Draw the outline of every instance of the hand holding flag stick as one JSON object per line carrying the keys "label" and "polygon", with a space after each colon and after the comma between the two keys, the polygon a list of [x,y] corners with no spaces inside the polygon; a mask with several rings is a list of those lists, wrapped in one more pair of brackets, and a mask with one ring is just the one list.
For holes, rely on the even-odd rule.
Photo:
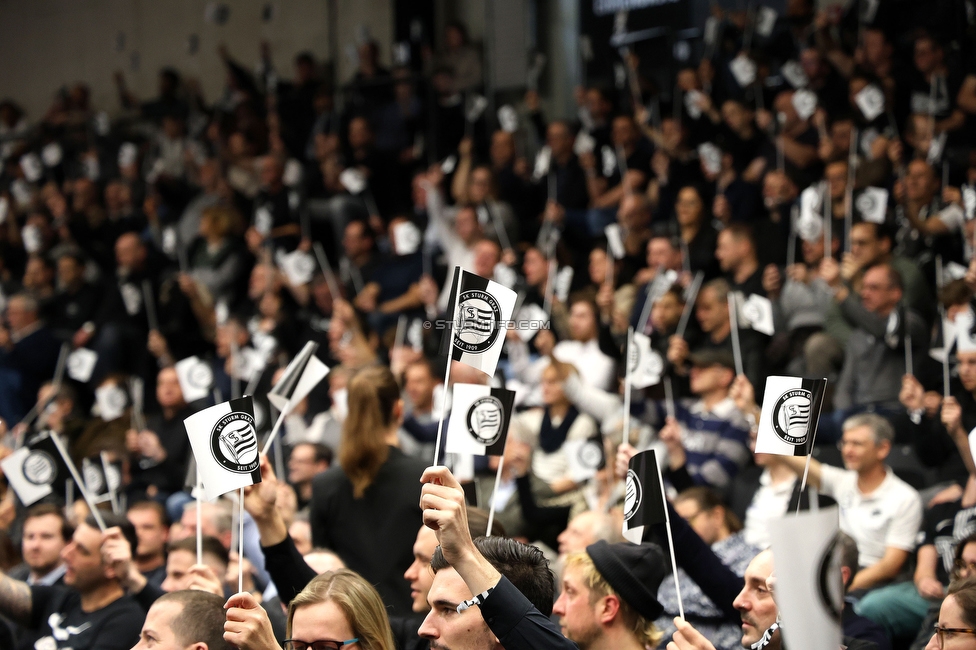
{"label": "hand holding flag stick", "polygon": [[630,460],[626,477],[623,535],[625,539],[636,544],[642,543],[647,537],[652,525],[664,523],[665,525],[680,618],[684,618],[684,612],[679,581],[676,571],[677,563],[675,558],[673,538],[662,476],[654,449],[635,454]]}

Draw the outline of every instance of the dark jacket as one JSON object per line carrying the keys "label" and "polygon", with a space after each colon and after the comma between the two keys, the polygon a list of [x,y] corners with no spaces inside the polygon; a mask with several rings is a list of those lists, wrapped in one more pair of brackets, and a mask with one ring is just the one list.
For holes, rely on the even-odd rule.
{"label": "dark jacket", "polygon": [[352,485],[341,466],[335,466],[314,477],[310,517],[313,546],[330,548],[351,568],[376,587],[392,615],[405,615],[411,613],[410,586],[402,576],[413,561],[412,547],[423,521],[420,506],[421,487],[420,478],[427,466],[424,462],[407,456],[397,448],[389,447],[389,455],[362,498],[354,498]]}

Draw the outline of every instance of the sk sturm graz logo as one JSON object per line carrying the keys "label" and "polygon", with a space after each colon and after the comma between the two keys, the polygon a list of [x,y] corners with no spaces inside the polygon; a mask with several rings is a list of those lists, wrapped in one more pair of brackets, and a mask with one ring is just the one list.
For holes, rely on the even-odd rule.
{"label": "sk sturm graz logo", "polygon": [[805,389],[791,389],[781,395],[774,406],[772,426],[777,436],[786,443],[793,445],[806,445],[812,409],[812,393]]}
{"label": "sk sturm graz logo", "polygon": [[43,485],[50,484],[54,479],[57,473],[56,464],[52,457],[47,453],[43,451],[32,451],[27,457],[23,464],[23,474],[26,480],[31,483],[37,485]]}
{"label": "sk sturm graz logo", "polygon": [[83,476],[87,489],[92,493],[97,495],[102,493],[105,489],[105,485],[103,473],[97,466],[90,462],[85,462],[83,469]]}
{"label": "sk sturm graz logo", "polygon": [[491,395],[477,400],[469,408],[466,418],[468,432],[481,444],[489,447],[498,441],[502,433],[503,407],[500,401]]}
{"label": "sk sturm graz logo", "polygon": [[211,450],[216,461],[222,466],[232,472],[244,474],[250,473],[257,469],[259,463],[257,442],[253,416],[243,412],[232,412],[220,419],[214,427],[211,436]]}
{"label": "sk sturm graz logo", "polygon": [[624,515],[625,521],[629,521],[639,510],[642,500],[642,489],[636,473],[633,469],[629,469],[626,478],[626,483],[624,507]]}
{"label": "sk sturm graz logo", "polygon": [[578,453],[578,458],[579,462],[583,467],[597,469],[603,459],[603,454],[599,443],[594,441],[589,441],[580,446]]}
{"label": "sk sturm graz logo", "polygon": [[213,374],[211,369],[205,362],[200,362],[193,364],[187,375],[188,383],[192,386],[198,388],[209,388],[213,382]]}
{"label": "sk sturm graz logo", "polygon": [[497,338],[501,319],[501,309],[495,297],[485,291],[476,289],[462,292],[459,299],[458,308],[458,319],[455,325],[454,345],[463,352],[474,353],[480,353],[490,348]]}

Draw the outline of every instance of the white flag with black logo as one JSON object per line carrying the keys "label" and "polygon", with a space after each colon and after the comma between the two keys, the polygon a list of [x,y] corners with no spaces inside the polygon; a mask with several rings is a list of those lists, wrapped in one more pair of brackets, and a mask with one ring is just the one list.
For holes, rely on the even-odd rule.
{"label": "white flag with black logo", "polygon": [[207,363],[196,356],[192,356],[177,362],[175,368],[185,403],[190,403],[208,397],[214,382],[214,377],[212,369]]}
{"label": "white flag with black logo", "polygon": [[885,98],[883,93],[879,87],[873,84],[865,87],[855,95],[855,102],[867,121],[871,122],[885,111]]}
{"label": "white flag with black logo", "polygon": [[85,348],[78,348],[68,355],[66,362],[66,369],[69,377],[81,383],[87,383],[90,379],[98,359],[98,355],[95,351]]}
{"label": "white flag with black logo", "polygon": [[112,491],[109,485],[101,459],[98,457],[82,459],[82,477],[85,483],[85,487],[95,503],[100,503],[111,501],[112,497]]}
{"label": "white flag with black logo", "polygon": [[774,589],[784,636],[784,646],[794,650],[835,650],[841,646],[842,632],[841,618],[844,605],[844,593],[841,572],[843,562],[841,548],[838,543],[839,521],[838,508],[832,507],[814,511],[802,512],[790,516],[771,519],[768,524],[776,578]]}
{"label": "white flag with black logo", "polygon": [[562,446],[562,450],[567,460],[569,477],[578,484],[582,483],[594,477],[599,470],[605,466],[605,460],[602,437],[598,434],[588,439],[578,440],[566,440]]}
{"label": "white flag with black logo", "polygon": [[886,189],[874,187],[867,187],[861,193],[855,201],[855,206],[862,219],[865,221],[880,224],[885,222],[887,210],[889,193]]}
{"label": "white flag with black logo", "polygon": [[98,416],[103,420],[107,422],[115,420],[121,417],[129,404],[129,396],[126,390],[121,386],[113,384],[106,384],[95,389],[95,406]]}
{"label": "white flag with black logo", "polygon": [[204,486],[206,499],[211,501],[230,491],[261,482],[259,466],[259,450],[255,427],[253,404],[251,395],[221,403],[192,415],[184,420],[184,426],[188,436],[196,463],[198,474]]}
{"label": "white flag with black logo", "polygon": [[442,345],[442,354],[448,354],[448,349],[452,359],[463,363],[490,375],[494,374],[505,338],[505,327],[511,320],[517,298],[516,292],[495,282],[464,270],[456,266],[450,297],[449,319],[450,330],[445,333]]}
{"label": "white flag with black logo", "polygon": [[739,292],[736,301],[738,309],[738,324],[740,328],[748,328],[770,336],[775,333],[772,303],[768,298],[757,294],[751,294],[746,298]]}
{"label": "white flag with black logo", "polygon": [[626,256],[626,250],[623,241],[621,229],[619,224],[610,224],[605,227],[604,232],[608,243],[608,247],[613,258],[617,259],[621,259]]}
{"label": "white flag with black logo", "polygon": [[15,451],[0,462],[0,466],[8,483],[12,487],[24,506],[28,507],[45,497],[53,493],[59,496],[63,494],[65,485],[70,473],[57,447],[49,434],[45,433],[33,440],[28,444]]}
{"label": "white flag with black logo", "polygon": [[268,394],[269,401],[280,411],[290,410],[299,402],[304,399],[317,384],[328,375],[330,369],[315,356],[319,343],[308,341],[301,351],[288,365],[278,382]]}
{"label": "white flag with black logo", "polygon": [[827,380],[784,376],[771,376],[767,378],[755,449],[756,453],[764,453],[793,456],[806,456],[812,451],[824,397]]}
{"label": "white flag with black logo", "polygon": [[631,459],[625,481],[623,537],[632,543],[639,544],[646,540],[649,526],[666,522],[667,514],[662,478],[655,451],[651,449],[634,455]]}
{"label": "white flag with black logo", "polygon": [[452,406],[445,446],[446,453],[501,456],[503,454],[515,396],[515,391],[474,384],[454,384]]}
{"label": "white flag with black logo", "polygon": [[652,347],[650,337],[636,331],[633,335],[633,344],[629,351],[630,373],[630,382],[633,387],[640,389],[659,384],[664,368],[664,361],[660,354]]}
{"label": "white flag with black logo", "polygon": [[778,15],[774,9],[766,6],[760,6],[756,12],[755,23],[755,30],[758,35],[767,38],[771,35],[775,26]]}

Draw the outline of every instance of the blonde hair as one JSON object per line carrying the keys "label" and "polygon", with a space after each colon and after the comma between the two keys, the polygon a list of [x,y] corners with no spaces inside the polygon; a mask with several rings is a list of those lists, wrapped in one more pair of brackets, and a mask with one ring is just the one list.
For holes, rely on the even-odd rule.
{"label": "blonde hair", "polygon": [[348,383],[348,414],[343,426],[339,455],[339,464],[352,484],[354,498],[361,498],[372,483],[388,456],[389,450],[386,435],[394,420],[394,408],[400,397],[400,391],[392,372],[386,366],[366,368],[355,374]]}
{"label": "blonde hair", "polygon": [[348,569],[338,569],[316,576],[291,602],[288,609],[287,626],[287,636],[291,638],[296,611],[302,607],[328,602],[334,603],[343,613],[360,647],[364,650],[396,650],[390,625],[383,602],[375,588],[357,573]]}
{"label": "blonde hair", "polygon": [[578,569],[583,583],[590,592],[589,601],[592,606],[601,598],[612,595],[617,597],[619,601],[619,617],[644,647],[656,647],[661,640],[663,635],[653,622],[648,620],[633,609],[613,588],[598,571],[588,553],[584,550],[571,554],[566,558],[564,572],[570,568]]}

